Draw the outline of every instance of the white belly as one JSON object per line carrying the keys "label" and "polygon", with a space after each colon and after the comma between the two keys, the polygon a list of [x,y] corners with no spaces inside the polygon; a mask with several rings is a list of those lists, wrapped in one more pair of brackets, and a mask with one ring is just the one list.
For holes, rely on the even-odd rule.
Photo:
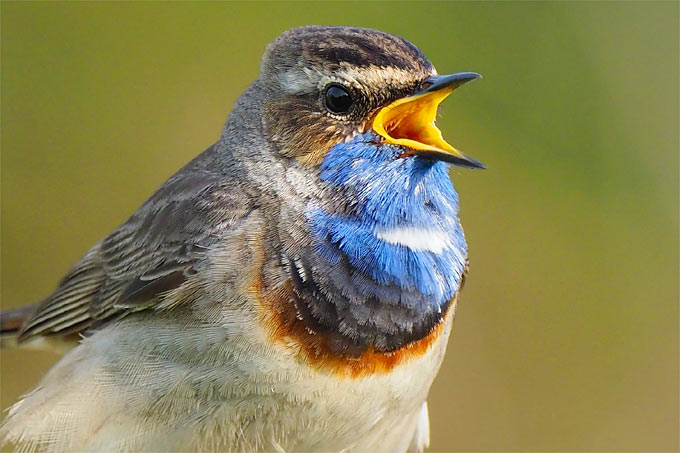
{"label": "white belly", "polygon": [[109,451],[277,451],[404,451],[409,448],[422,448],[427,439],[427,418],[422,412],[427,393],[443,357],[453,317],[448,315],[444,331],[428,351],[387,373],[355,378],[337,376],[302,364],[289,348],[267,342],[252,316],[238,316],[233,312],[229,314],[232,324],[218,327],[204,324],[175,325],[158,315],[127,319],[96,333],[66,355],[44,378],[38,388],[12,408],[0,431],[0,437],[24,447],[61,451],[86,450]]}

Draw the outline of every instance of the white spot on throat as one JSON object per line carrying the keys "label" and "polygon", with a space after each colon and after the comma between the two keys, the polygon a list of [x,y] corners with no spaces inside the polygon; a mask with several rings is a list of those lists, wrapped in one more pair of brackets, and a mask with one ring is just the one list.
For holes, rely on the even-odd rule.
{"label": "white spot on throat", "polygon": [[427,251],[439,254],[453,244],[449,234],[439,229],[433,229],[410,227],[398,227],[391,229],[376,229],[374,232],[375,237],[383,241],[391,244],[404,246],[414,251]]}

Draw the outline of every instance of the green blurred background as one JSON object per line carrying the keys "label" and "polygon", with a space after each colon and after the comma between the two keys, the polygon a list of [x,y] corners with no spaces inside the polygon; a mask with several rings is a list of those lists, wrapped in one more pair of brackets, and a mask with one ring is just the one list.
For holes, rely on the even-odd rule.
{"label": "green blurred background", "polygon": [[[420,47],[441,72],[478,71],[485,78],[460,90],[441,108],[440,126],[453,144],[489,165],[487,172],[456,170],[452,176],[461,198],[463,223],[470,244],[471,274],[460,305],[447,357],[430,394],[432,451],[677,451],[679,422],[678,102],[679,2],[541,3],[258,3],[1,3],[2,308],[31,303],[47,295],[70,265],[94,243],[127,218],[161,182],[216,139],[236,97],[257,74],[258,62],[265,45],[283,30],[302,24],[348,24],[371,27],[402,35]],[[2,409],[30,389],[57,357],[48,353],[2,350]]]}

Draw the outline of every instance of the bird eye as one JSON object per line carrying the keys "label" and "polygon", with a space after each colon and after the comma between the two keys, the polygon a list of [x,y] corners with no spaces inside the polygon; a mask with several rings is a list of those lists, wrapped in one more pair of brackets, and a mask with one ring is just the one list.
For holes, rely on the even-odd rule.
{"label": "bird eye", "polygon": [[325,104],[327,109],[332,112],[338,114],[347,113],[352,106],[353,100],[349,92],[344,87],[337,85],[331,85],[326,88],[325,95]]}

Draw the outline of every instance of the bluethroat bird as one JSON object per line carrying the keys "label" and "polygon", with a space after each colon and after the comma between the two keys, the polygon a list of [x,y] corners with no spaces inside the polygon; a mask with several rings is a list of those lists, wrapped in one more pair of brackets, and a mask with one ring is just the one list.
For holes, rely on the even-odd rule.
{"label": "bluethroat bird", "polygon": [[52,294],[35,306],[2,313],[4,343],[59,347],[68,351],[32,391],[11,407],[0,429],[0,438],[26,450],[53,451],[422,451],[430,441],[426,397],[443,358],[458,296],[467,272],[467,246],[458,217],[458,198],[448,174],[450,165],[483,169],[483,165],[447,144],[434,122],[439,103],[459,86],[481,76],[470,72],[442,75],[414,45],[397,36],[363,28],[310,26],[286,31],[265,49],[259,76],[236,101],[219,140],[164,183],[127,221],[94,246],[69,271]]}

